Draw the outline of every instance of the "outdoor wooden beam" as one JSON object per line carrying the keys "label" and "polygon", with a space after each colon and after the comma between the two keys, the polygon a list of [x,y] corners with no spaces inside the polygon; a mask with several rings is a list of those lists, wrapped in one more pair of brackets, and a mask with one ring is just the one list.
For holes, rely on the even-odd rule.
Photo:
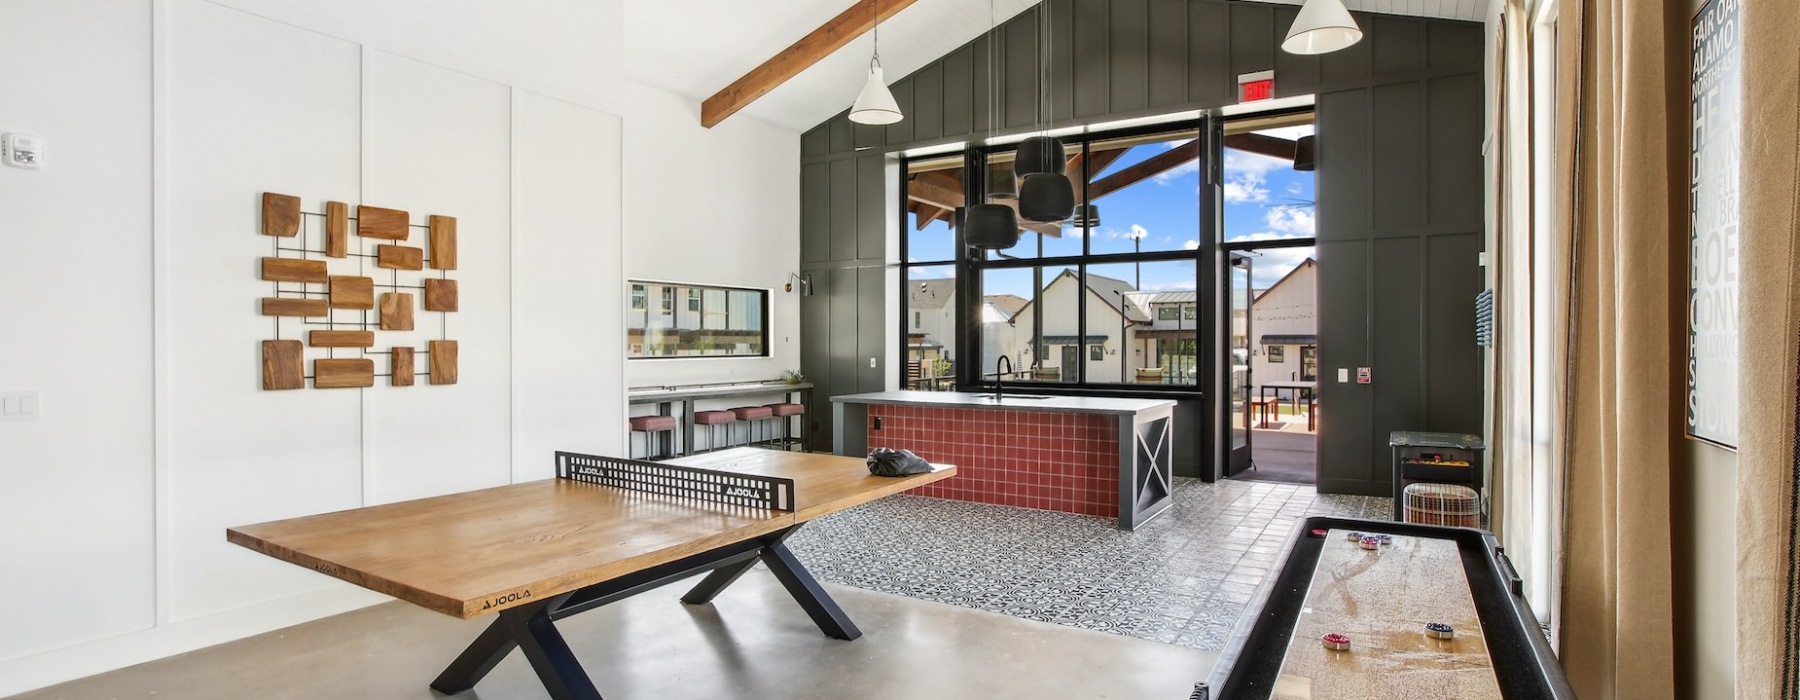
{"label": "outdoor wooden beam", "polygon": [[1274,158],[1291,161],[1295,158],[1297,142],[1290,140],[1254,133],[1245,133],[1224,136],[1224,147],[1243,151],[1256,153]]}
{"label": "outdoor wooden beam", "polygon": [[926,203],[942,209],[954,210],[963,206],[965,199],[960,189],[949,188],[922,176],[915,176],[908,184],[908,195],[910,200]]}
{"label": "outdoor wooden beam", "polygon": [[951,211],[949,210],[926,203],[920,203],[917,208],[915,230],[922,230],[930,224]]}
{"label": "outdoor wooden beam", "polygon": [[1089,187],[1089,199],[1094,200],[1172,169],[1200,156],[1200,141],[1194,140],[1145,160],[1092,183]]}
{"label": "outdoor wooden beam", "polygon": [[[881,21],[885,21],[912,4],[916,0],[857,0],[852,6],[746,74],[703,102],[701,120],[704,127],[711,128],[868,31]],[[880,16],[875,15],[878,3]]]}
{"label": "outdoor wooden beam", "polygon": [[[1088,154],[1092,165],[1092,173],[1096,175],[1122,156],[1129,149],[1123,148],[1099,151],[1093,151]],[[1083,177],[1083,155],[1078,153],[1071,157],[1065,170],[1065,175],[1074,183],[1080,183]]]}

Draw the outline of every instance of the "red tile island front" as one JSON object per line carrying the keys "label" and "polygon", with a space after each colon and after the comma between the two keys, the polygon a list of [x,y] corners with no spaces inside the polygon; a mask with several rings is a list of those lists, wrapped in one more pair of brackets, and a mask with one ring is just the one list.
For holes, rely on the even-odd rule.
{"label": "red tile island front", "polygon": [[986,395],[951,392],[897,391],[834,397],[834,445],[838,454],[862,456],[878,446],[910,450],[931,462],[958,465],[958,475],[911,491],[916,495],[1117,518],[1121,529],[1133,529],[1166,508],[1171,497],[1172,401],[1075,397],[1008,397],[998,402]]}

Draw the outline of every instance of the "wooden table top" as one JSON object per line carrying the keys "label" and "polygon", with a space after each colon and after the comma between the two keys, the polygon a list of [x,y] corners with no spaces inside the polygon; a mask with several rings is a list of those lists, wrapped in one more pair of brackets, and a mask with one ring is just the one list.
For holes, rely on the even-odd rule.
{"label": "wooden table top", "polygon": [[582,588],[711,549],[777,531],[843,509],[955,475],[955,467],[898,479],[870,475],[862,458],[739,448],[669,460],[670,464],[791,478],[795,483],[796,511],[788,512],[700,503],[560,479],[538,481],[227,529],[229,542],[452,616],[470,618]]}

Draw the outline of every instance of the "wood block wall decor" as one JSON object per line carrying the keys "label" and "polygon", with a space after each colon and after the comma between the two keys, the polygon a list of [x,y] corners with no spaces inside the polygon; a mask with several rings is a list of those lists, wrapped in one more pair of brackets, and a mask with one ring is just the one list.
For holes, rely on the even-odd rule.
{"label": "wood block wall decor", "polygon": [[458,284],[456,280],[438,279],[425,279],[424,284],[424,307],[426,311],[447,312],[458,312],[459,302]]}
{"label": "wood block wall decor", "polygon": [[294,237],[299,233],[301,216],[300,209],[300,199],[296,196],[265,192],[262,196],[262,233],[269,236]]}
{"label": "wood block wall decor", "polygon": [[390,349],[390,372],[391,386],[413,386],[415,382],[414,348],[397,346]]}
{"label": "wood block wall decor", "polygon": [[372,278],[355,276],[331,276],[329,287],[329,305],[333,308],[360,309],[374,309],[374,282]]}
{"label": "wood block wall decor", "polygon": [[302,344],[297,340],[264,340],[262,344],[262,389],[267,390],[288,390],[304,388],[304,378],[302,354],[303,350]]}
{"label": "wood block wall decor", "polygon": [[374,361],[369,359],[319,359],[314,361],[314,387],[319,389],[330,388],[350,388],[371,387],[374,383]]}
{"label": "wood block wall decor", "polygon": [[377,263],[380,268],[416,271],[423,269],[423,250],[419,248],[394,245],[379,245],[377,249]]}
{"label": "wood block wall decor", "polygon": [[358,235],[362,237],[402,241],[407,240],[410,233],[408,212],[404,211],[363,205],[358,207]]}
{"label": "wood block wall decor", "polygon": [[348,242],[348,205],[341,202],[326,202],[326,222],[325,255],[334,258],[343,258],[347,256]]}
{"label": "wood block wall decor", "polygon": [[430,383],[434,385],[449,385],[457,383],[458,345],[457,341],[450,340],[428,342],[429,362],[429,375]]}
{"label": "wood block wall decor", "polygon": [[332,348],[339,347],[374,347],[374,331],[348,331],[316,330],[309,333],[309,345],[316,347]]}
{"label": "wood block wall decor", "polygon": [[261,278],[266,281],[327,282],[327,269],[324,261],[315,261],[285,258],[263,257],[261,268]]}
{"label": "wood block wall decor", "polygon": [[[264,191],[260,199],[261,233],[295,240],[277,243],[278,254],[260,258],[259,278],[272,286],[260,302],[261,315],[275,318],[276,336],[295,336],[294,329],[306,331],[304,339],[263,341],[263,389],[268,390],[304,389],[310,376],[314,388],[373,387],[375,378],[374,354],[388,354],[390,386],[417,386],[417,347],[388,345],[387,353],[373,351],[379,331],[415,332],[419,305],[432,312],[445,313],[459,311],[459,282],[445,277],[458,267],[457,218],[435,214],[426,217],[427,243],[407,246],[412,227],[409,211],[358,205],[335,201],[323,202],[323,213],[302,211],[300,197]],[[429,384],[452,385],[458,383],[458,342],[442,339],[428,342]],[[422,280],[421,287],[413,287],[412,277],[391,274],[392,283],[377,285],[379,274],[366,270],[364,260],[372,256],[379,269],[424,272],[428,263],[439,278]],[[366,245],[350,241],[353,217],[357,236],[382,240],[369,257]],[[307,230],[307,216],[323,216],[322,236],[316,240]],[[299,289],[283,282],[325,286]],[[326,318],[331,322],[299,321],[294,318]],[[426,325],[442,338],[442,327]],[[338,313],[336,309],[356,310],[364,313]],[[305,371],[308,360],[313,363],[310,375]]]}
{"label": "wood block wall decor", "polygon": [[447,216],[433,215],[428,217],[431,268],[441,270],[457,270],[457,237],[456,218]]}
{"label": "wood block wall decor", "polygon": [[406,331],[414,330],[414,296],[409,293],[385,293],[381,295],[380,318],[379,323],[381,330]]}
{"label": "wood block wall decor", "polygon": [[261,300],[261,314],[267,316],[294,316],[311,317],[326,316],[329,312],[327,303],[323,300],[309,299],[283,298],[266,297]]}

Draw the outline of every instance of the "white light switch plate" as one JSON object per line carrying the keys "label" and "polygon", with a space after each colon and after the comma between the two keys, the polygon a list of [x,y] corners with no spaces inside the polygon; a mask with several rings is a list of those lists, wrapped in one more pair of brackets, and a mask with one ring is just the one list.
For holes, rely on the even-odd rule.
{"label": "white light switch plate", "polygon": [[1340,383],[1348,383],[1349,379],[1349,372],[1348,368],[1338,368],[1337,373],[1337,381]]}
{"label": "white light switch plate", "polygon": [[39,417],[40,409],[39,391],[12,391],[10,392],[0,392],[0,422],[15,421],[35,420]]}

